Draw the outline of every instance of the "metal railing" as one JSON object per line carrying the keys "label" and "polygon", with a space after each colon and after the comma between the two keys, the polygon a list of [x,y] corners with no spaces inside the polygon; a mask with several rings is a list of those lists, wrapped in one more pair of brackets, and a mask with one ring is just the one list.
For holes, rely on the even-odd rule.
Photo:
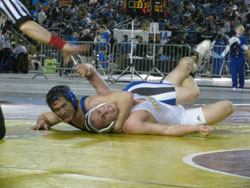
{"label": "metal railing", "polygon": [[[130,43],[115,43],[113,47],[112,58],[113,65],[111,73],[111,79],[115,73],[121,75],[114,79],[117,81],[120,78],[125,74],[133,73],[140,77],[141,74],[145,74],[147,75],[145,79],[147,79],[149,75],[157,75],[164,76],[175,68],[179,60],[183,57],[189,55],[191,51],[191,47],[187,45],[168,44],[168,45],[157,44],[149,43],[137,43],[133,45],[133,52],[131,55],[131,47]],[[131,76],[131,81],[133,79]]]}
{"label": "metal railing", "polygon": [[[145,81],[150,75],[157,76],[165,76],[175,68],[182,57],[189,56],[192,50],[191,46],[187,45],[171,44],[136,43],[131,47],[131,43],[116,43],[112,46],[108,43],[82,42],[78,42],[75,44],[88,44],[90,47],[89,51],[72,55],[70,63],[65,67],[63,63],[63,56],[62,52],[47,45],[42,45],[40,55],[42,64],[44,65],[44,60],[53,53],[54,56],[57,60],[56,72],[61,76],[66,75],[71,77],[78,76],[75,72],[76,66],[81,63],[92,63],[100,74],[108,76],[107,78],[117,82],[124,74],[131,74],[131,81],[133,81],[133,75],[139,76],[142,79],[141,75],[146,75]],[[220,56],[226,46],[214,46],[207,55],[202,62],[197,72],[196,76],[217,77],[230,77],[230,57],[229,53],[224,57]],[[246,62],[246,71],[250,72],[248,64]],[[131,48],[133,52],[131,55]]]}

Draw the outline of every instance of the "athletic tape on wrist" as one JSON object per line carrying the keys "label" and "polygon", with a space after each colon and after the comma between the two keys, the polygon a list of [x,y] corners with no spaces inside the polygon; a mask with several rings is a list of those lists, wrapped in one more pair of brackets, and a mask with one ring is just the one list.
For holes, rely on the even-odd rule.
{"label": "athletic tape on wrist", "polygon": [[67,42],[63,39],[59,37],[54,34],[52,34],[49,42],[48,45],[50,45],[56,48],[61,50],[64,46],[66,43]]}

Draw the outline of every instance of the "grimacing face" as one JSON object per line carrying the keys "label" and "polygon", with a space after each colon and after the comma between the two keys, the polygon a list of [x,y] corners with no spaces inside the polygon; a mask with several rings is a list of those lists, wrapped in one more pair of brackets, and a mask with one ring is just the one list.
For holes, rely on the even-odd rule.
{"label": "grimacing face", "polygon": [[117,104],[108,104],[108,103],[101,106],[95,110],[90,114],[90,119],[91,123],[95,128],[100,129],[107,127],[111,122],[117,119],[118,113],[118,109],[116,105]]}
{"label": "grimacing face", "polygon": [[71,121],[75,114],[75,110],[71,102],[69,101],[64,97],[59,97],[59,98],[55,100],[51,106],[53,110],[57,115],[60,118],[65,122],[67,122]]}

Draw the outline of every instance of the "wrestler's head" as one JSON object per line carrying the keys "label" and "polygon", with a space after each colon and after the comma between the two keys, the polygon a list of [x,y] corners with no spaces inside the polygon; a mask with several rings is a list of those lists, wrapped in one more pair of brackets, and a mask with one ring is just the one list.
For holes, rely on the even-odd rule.
{"label": "wrestler's head", "polygon": [[51,110],[56,113],[58,117],[67,122],[69,122],[74,116],[77,110],[78,103],[77,99],[75,95],[70,89],[68,86],[63,85],[59,85],[52,88],[48,93],[46,97],[46,101]]}
{"label": "wrestler's head", "polygon": [[85,116],[85,125],[87,129],[89,132],[100,133],[106,133],[111,131],[115,124],[115,120],[117,119],[118,114],[118,110],[117,105],[113,104],[106,103],[102,103],[102,104],[96,106],[89,110],[89,111]]}

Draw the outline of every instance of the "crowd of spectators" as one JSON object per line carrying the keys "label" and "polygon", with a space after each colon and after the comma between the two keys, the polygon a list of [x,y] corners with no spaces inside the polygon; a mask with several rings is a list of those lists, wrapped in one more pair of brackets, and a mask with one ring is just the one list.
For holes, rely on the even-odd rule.
{"label": "crowd of spectators", "polygon": [[173,32],[172,36],[172,40],[174,40],[174,43],[178,43],[181,39],[185,39],[188,43],[194,44],[206,39],[214,40],[213,39],[217,33],[223,33],[229,36],[234,35],[234,29],[237,25],[242,24],[249,30],[250,18],[248,14],[250,11],[249,0],[208,0],[193,0],[191,1],[174,1],[173,6],[169,7],[168,19],[164,27],[165,30],[169,30]]}
{"label": "crowd of spectators", "polygon": [[32,15],[34,19],[38,20],[45,28],[61,28],[61,36],[67,40],[71,40],[77,36],[79,38],[84,30],[87,29],[91,35],[91,37],[96,38],[100,27],[105,26],[109,31],[113,30],[114,26],[119,23],[128,18],[128,16],[123,14],[123,1],[119,0],[114,1],[110,0],[101,1],[93,0],[74,0],[70,5],[66,6],[62,6],[59,1],[49,1],[48,5],[44,5],[38,2],[31,10]]}
{"label": "crowd of spectators", "polygon": [[[216,33],[221,32],[231,36],[234,32],[235,25],[243,24],[248,31],[250,24],[250,11],[249,0],[168,0],[168,9],[167,18],[158,18],[157,21],[160,25],[160,30],[172,31],[171,40],[174,43],[178,43],[183,40],[192,45],[204,39],[212,39]],[[45,5],[38,3],[31,9],[31,13],[36,20],[46,28],[61,28],[61,35],[67,40],[72,40],[75,35],[80,37],[83,30],[87,29],[93,38],[97,40],[99,32],[99,27],[104,25],[110,33],[114,28],[121,29],[131,29],[131,20],[129,20],[130,16],[125,14],[123,6],[123,0],[73,0],[70,6],[62,6],[59,1],[51,0]],[[148,30],[153,19],[138,17],[140,18],[136,18],[134,28],[137,29]]]}

